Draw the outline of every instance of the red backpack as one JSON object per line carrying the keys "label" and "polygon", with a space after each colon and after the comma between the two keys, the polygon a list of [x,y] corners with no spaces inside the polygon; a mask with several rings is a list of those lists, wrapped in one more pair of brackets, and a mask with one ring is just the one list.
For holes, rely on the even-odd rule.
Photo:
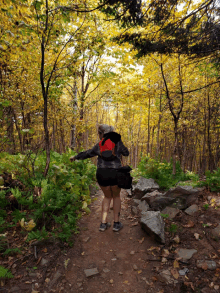
{"label": "red backpack", "polygon": [[100,154],[103,159],[107,161],[111,161],[115,159],[116,158],[115,151],[115,143],[113,142],[109,139],[107,139],[107,140],[103,138],[99,143],[100,150]]}

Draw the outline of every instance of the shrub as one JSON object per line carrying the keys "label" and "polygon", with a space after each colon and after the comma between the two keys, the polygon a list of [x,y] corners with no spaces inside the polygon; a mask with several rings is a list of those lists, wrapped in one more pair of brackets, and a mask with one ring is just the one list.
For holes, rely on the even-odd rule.
{"label": "shrub", "polygon": [[[88,206],[91,202],[89,187],[95,179],[96,166],[87,160],[70,163],[69,158],[75,154],[73,151],[69,150],[63,154],[59,154],[55,152],[51,152],[51,160],[48,175],[46,179],[42,176],[47,156],[44,152],[37,156],[29,152],[25,155],[18,154],[13,156],[6,153],[0,155],[0,173],[5,172],[13,174],[14,178],[19,181],[24,188],[14,187],[7,190],[7,192],[11,193],[17,202],[17,206],[11,214],[12,220],[15,224],[22,220],[27,223],[21,227],[29,232],[28,240],[41,239],[52,235],[58,237],[64,241],[68,241],[72,234],[77,232],[77,220],[81,215],[83,211],[89,213],[90,211]],[[10,208],[9,204],[5,199],[5,193],[0,193],[0,202],[6,209]],[[1,232],[6,228],[5,221],[6,214],[0,208],[0,222],[4,227]],[[29,220],[33,220],[36,226],[32,232],[28,224]],[[6,163],[10,161],[10,164]]]}
{"label": "shrub", "polygon": [[206,171],[205,176],[206,174],[206,178],[203,182],[202,180],[199,185],[201,186],[205,186],[209,188],[212,191],[219,191],[220,189],[220,168],[218,168],[218,169],[214,171],[211,173],[210,171]]}
{"label": "shrub", "polygon": [[183,181],[191,179],[190,178],[190,176],[189,176],[183,172],[178,161],[176,164],[176,176],[172,175],[172,169],[173,171],[172,162],[165,162],[167,161],[160,162],[159,160],[148,157],[146,157],[141,159],[141,161],[138,166],[138,174],[146,178],[153,178],[159,184],[160,188],[167,189],[176,185],[179,181]]}

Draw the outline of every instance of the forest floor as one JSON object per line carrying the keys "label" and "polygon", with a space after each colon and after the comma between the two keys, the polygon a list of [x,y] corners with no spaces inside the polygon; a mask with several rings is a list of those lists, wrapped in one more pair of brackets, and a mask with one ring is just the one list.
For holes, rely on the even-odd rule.
{"label": "forest floor", "polygon": [[[166,243],[163,245],[157,242],[143,231],[138,221],[138,217],[131,214],[132,199],[128,198],[125,191],[121,192],[122,203],[121,220],[124,226],[120,232],[112,232],[112,226],[104,232],[99,231],[101,208],[103,193],[99,190],[93,198],[97,197],[90,206],[91,213],[82,217],[79,221],[79,234],[74,236],[74,244],[72,248],[58,243],[42,242],[38,245],[34,255],[34,247],[30,247],[27,255],[22,257],[22,261],[18,261],[14,258],[9,259],[3,263],[11,262],[10,267],[15,277],[0,287],[0,292],[12,292],[21,293],[26,292],[35,293],[64,292],[102,293],[106,292],[115,293],[129,292],[138,293],[154,292],[159,293],[169,293],[200,292],[205,293],[220,292],[220,244],[212,238],[210,232],[220,221],[220,210],[213,207],[204,208],[204,204],[209,193],[205,191],[199,203],[199,210],[192,217],[181,211],[172,221],[166,220]],[[190,259],[185,261],[177,257],[178,248],[197,250]],[[114,210],[110,209],[108,220],[112,223]],[[198,259],[202,261],[200,268],[197,263]],[[94,275],[87,276],[88,272]]]}

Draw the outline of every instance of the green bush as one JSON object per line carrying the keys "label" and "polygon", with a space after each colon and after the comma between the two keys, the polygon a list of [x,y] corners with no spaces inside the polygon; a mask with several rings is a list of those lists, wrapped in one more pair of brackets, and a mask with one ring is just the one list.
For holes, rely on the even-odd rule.
{"label": "green bush", "polygon": [[[91,202],[89,187],[95,180],[96,166],[88,160],[80,161],[70,162],[69,158],[76,154],[70,150],[63,154],[59,154],[55,152],[51,152],[51,160],[48,175],[46,179],[42,176],[46,160],[46,155],[44,152],[38,155],[33,154],[29,152],[24,155],[19,154],[15,155],[10,155],[6,153],[0,155],[0,174],[4,172],[9,173],[22,184],[24,188],[15,187],[8,190],[13,195],[17,202],[18,206],[11,214],[12,220],[15,224],[23,218],[25,223],[24,229],[28,230],[28,221],[33,220],[36,225],[33,231],[29,232],[28,240],[39,239],[52,235],[58,237],[67,242],[72,233],[77,233],[77,220],[81,215],[83,211],[89,213],[90,211],[88,207]],[[0,202],[6,210],[10,208],[9,202],[5,201],[5,193],[0,192]],[[0,222],[6,229],[5,220],[6,214],[0,208]]]}
{"label": "green bush", "polygon": [[210,190],[215,192],[220,190],[220,168],[219,168],[211,173],[210,171],[206,171],[205,176],[206,174],[206,178],[203,182],[202,180],[199,185],[201,186],[205,186],[209,188]]}
{"label": "green bush", "polygon": [[136,173],[140,176],[142,176],[146,178],[152,178],[159,184],[160,188],[164,189],[168,189],[178,184],[178,182],[183,181],[189,180],[193,177],[192,173],[185,174],[181,168],[179,162],[176,163],[176,175],[173,175],[172,172],[173,169],[172,162],[165,162],[167,161],[160,162],[159,160],[148,157],[144,157],[139,164]]}

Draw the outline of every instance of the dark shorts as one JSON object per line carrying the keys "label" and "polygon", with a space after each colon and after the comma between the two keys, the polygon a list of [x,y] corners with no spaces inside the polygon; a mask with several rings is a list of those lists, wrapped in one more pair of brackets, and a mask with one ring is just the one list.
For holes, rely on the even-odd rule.
{"label": "dark shorts", "polygon": [[113,186],[118,184],[117,179],[117,169],[111,168],[98,168],[96,173],[96,177],[99,185],[102,186]]}

